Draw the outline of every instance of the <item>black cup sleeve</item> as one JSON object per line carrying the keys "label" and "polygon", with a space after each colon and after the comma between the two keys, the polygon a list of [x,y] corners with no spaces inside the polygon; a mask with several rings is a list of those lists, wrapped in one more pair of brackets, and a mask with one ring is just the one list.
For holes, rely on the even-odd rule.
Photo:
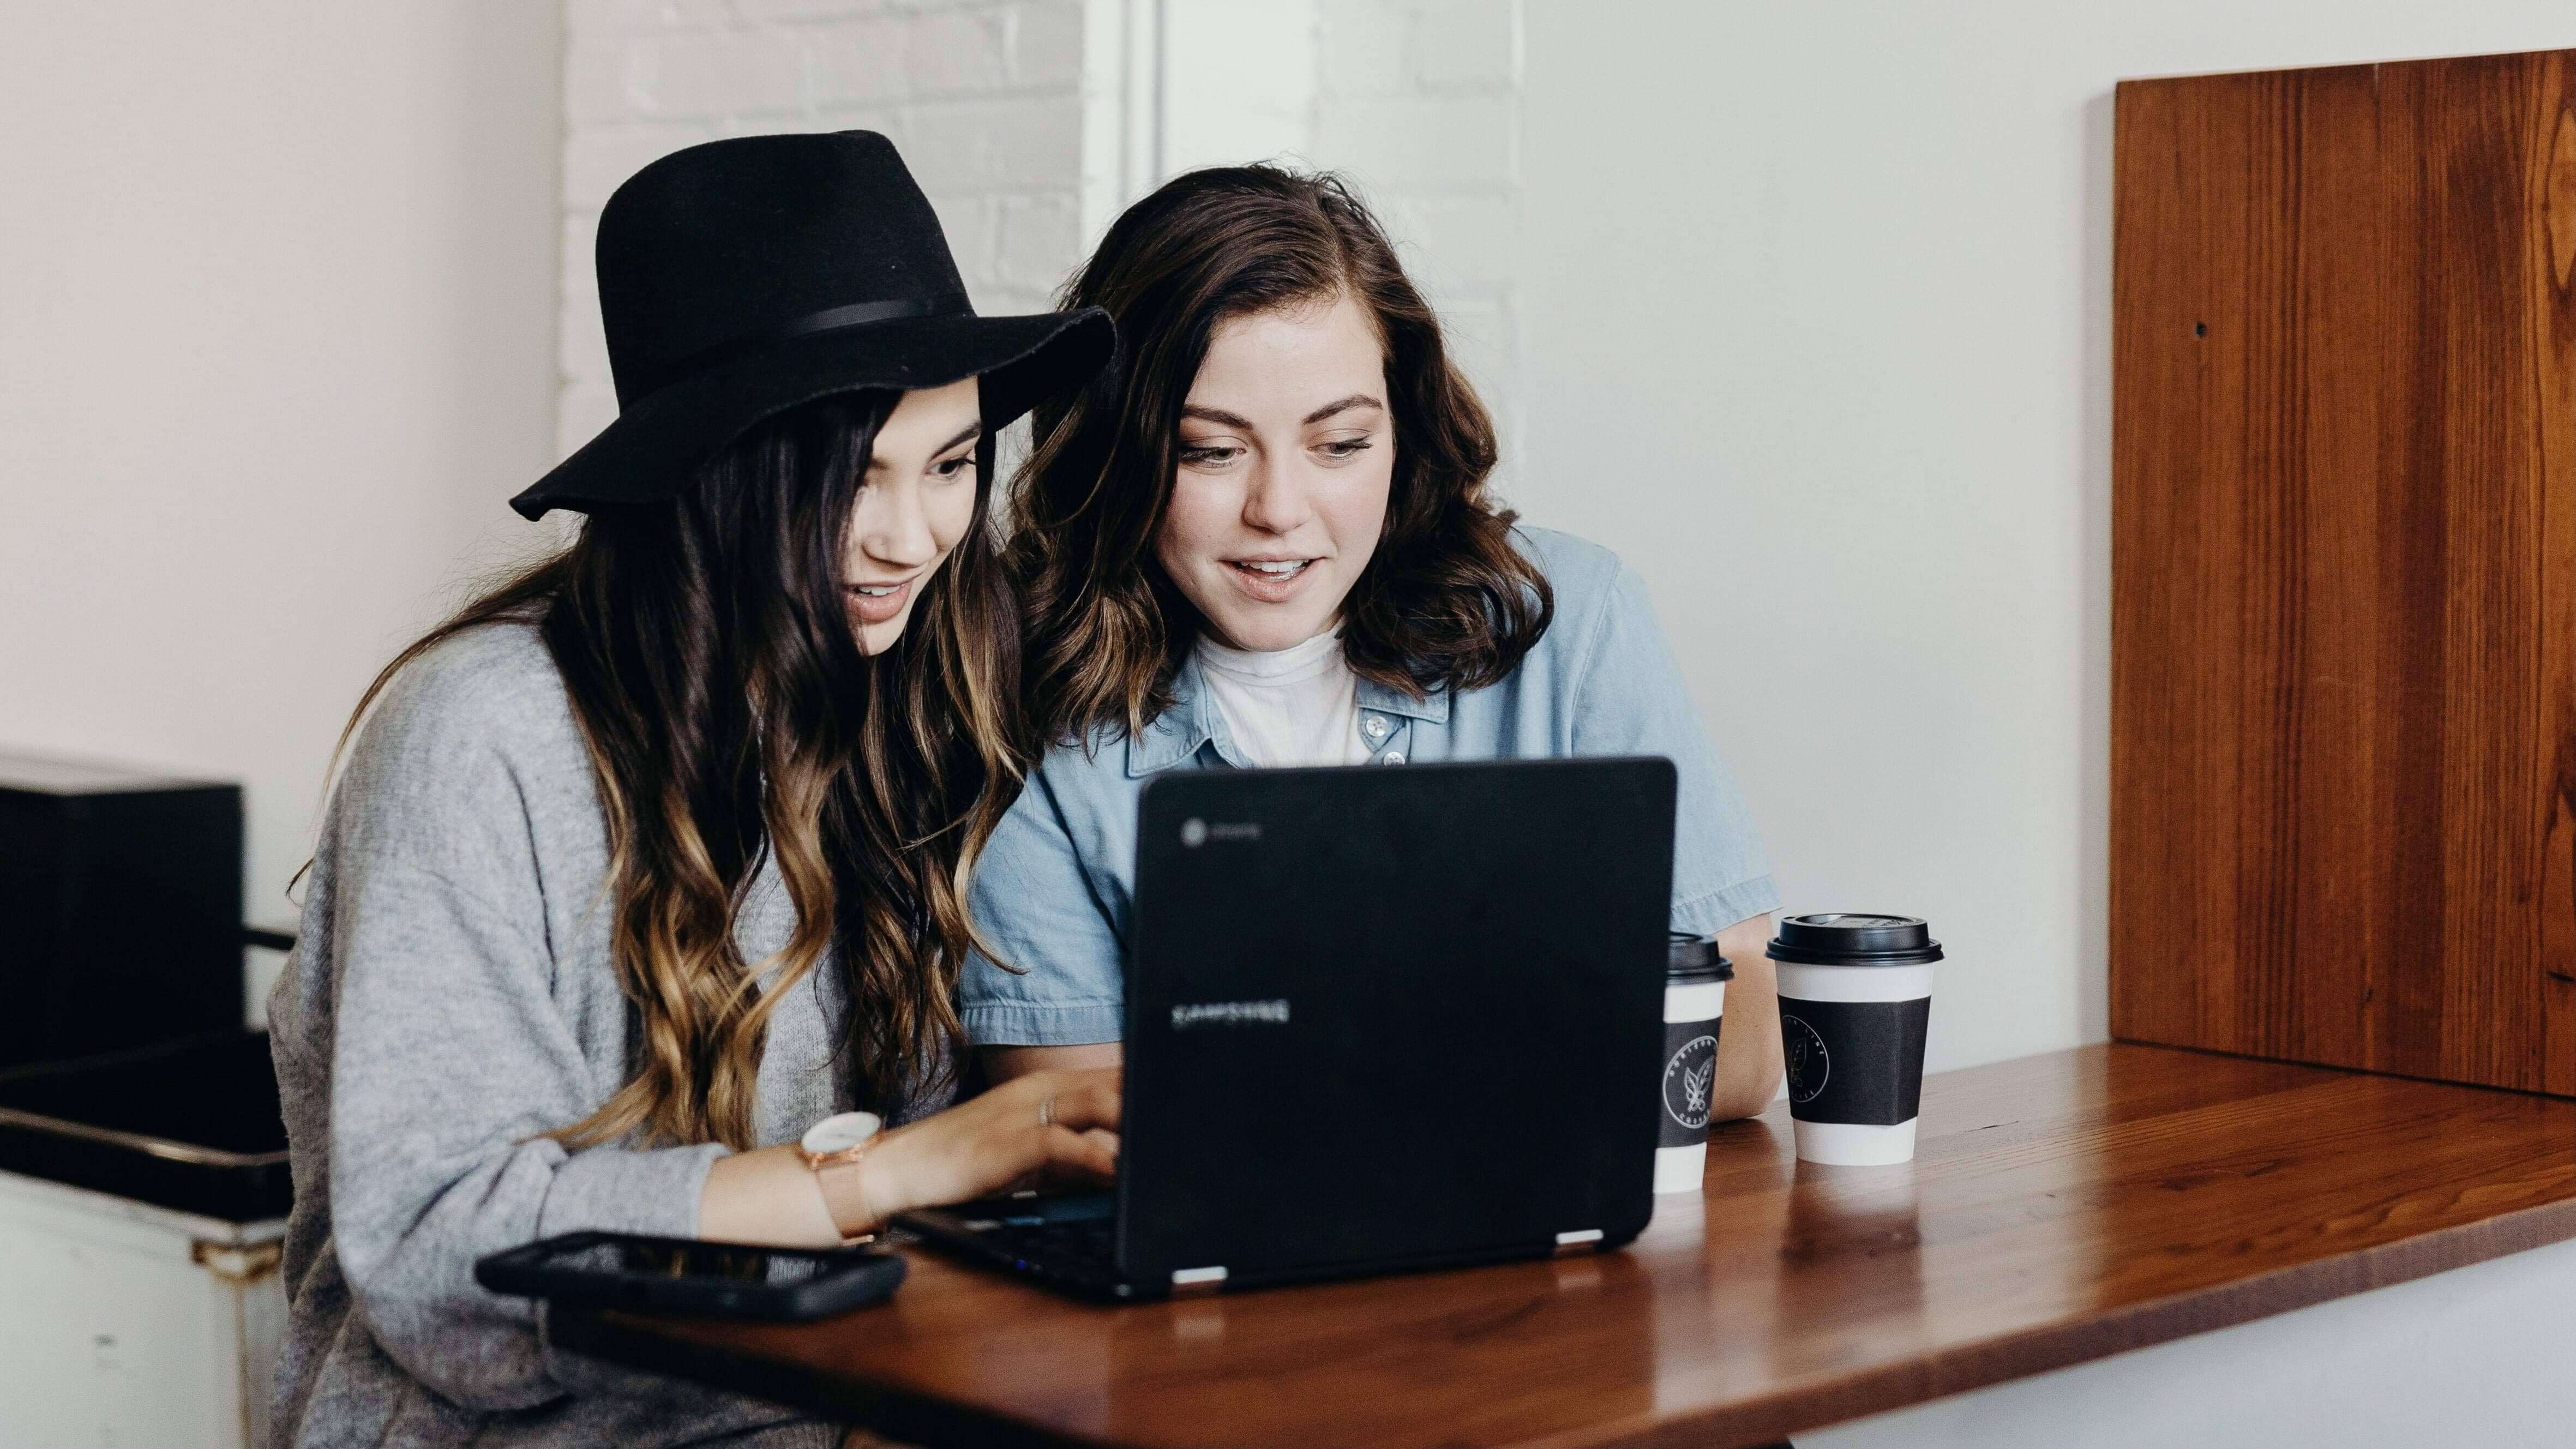
{"label": "black cup sleeve", "polygon": [[1872,1002],[1816,1002],[1780,998],[1784,1054],[1792,1114],[1799,1121],[1893,1126],[1918,1116],[1930,998]]}
{"label": "black cup sleeve", "polygon": [[1722,1017],[1712,1017],[1699,1021],[1665,1023],[1659,1147],[1686,1147],[1705,1141],[1709,1124],[1716,1056]]}

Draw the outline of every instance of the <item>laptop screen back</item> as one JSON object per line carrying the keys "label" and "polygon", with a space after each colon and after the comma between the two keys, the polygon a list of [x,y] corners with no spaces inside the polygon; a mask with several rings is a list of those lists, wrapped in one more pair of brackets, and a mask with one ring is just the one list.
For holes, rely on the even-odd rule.
{"label": "laptop screen back", "polygon": [[1127,1277],[1155,1283],[1174,1272],[1225,1267],[1227,1281],[1392,1268],[1547,1249],[1562,1234],[1598,1230],[1610,1244],[1632,1238],[1649,1216],[1676,787],[1667,760],[1540,761],[1321,770],[1183,772],[1158,777],[1143,794],[1129,968],[1119,1261]]}

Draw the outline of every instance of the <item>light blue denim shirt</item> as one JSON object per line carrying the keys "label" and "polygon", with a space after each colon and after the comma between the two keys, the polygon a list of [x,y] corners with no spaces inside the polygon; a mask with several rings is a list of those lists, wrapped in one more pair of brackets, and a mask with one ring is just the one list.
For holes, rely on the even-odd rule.
{"label": "light blue denim shirt", "polygon": [[[1494,686],[1460,694],[1437,690],[1421,701],[1363,679],[1357,684],[1361,732],[1375,764],[1583,756],[1665,756],[1678,768],[1673,927],[1707,935],[1776,907],[1779,899],[1741,794],[1696,716],[1640,578],[1605,549],[1565,534],[1523,527],[1515,539],[1550,581],[1556,607],[1550,628],[1509,677]],[[971,911],[982,933],[1024,975],[1007,972],[980,956],[969,958],[959,987],[963,1024],[978,1045],[1067,1045],[1116,1041],[1122,1034],[1123,948],[1133,896],[1137,802],[1146,778],[1165,769],[1245,766],[1192,655],[1174,679],[1174,705],[1137,737],[1107,725],[1082,744],[1051,749],[985,849],[971,882]]]}

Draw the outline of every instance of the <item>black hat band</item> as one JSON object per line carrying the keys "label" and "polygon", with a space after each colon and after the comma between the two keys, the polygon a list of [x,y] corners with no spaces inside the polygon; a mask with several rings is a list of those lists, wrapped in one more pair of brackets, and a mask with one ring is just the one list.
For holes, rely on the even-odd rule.
{"label": "black hat band", "polygon": [[847,305],[803,314],[759,331],[741,335],[698,351],[638,378],[635,392],[629,398],[621,388],[621,407],[741,356],[773,348],[800,337],[889,320],[971,314],[971,303],[965,293],[952,292],[928,298],[893,299]]}

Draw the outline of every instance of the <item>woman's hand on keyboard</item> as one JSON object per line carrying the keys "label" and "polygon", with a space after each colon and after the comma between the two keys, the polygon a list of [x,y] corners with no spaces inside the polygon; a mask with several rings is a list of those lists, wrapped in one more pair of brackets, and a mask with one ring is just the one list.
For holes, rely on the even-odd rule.
{"label": "woman's hand on keyboard", "polygon": [[1017,1077],[949,1109],[888,1132],[853,1169],[826,1171],[823,1188],[835,1222],[848,1234],[868,1231],[898,1212],[992,1195],[1038,1175],[1053,1181],[1097,1183],[1113,1179],[1117,1163],[1121,1070],[1113,1068],[1079,1071],[1045,1071]]}

